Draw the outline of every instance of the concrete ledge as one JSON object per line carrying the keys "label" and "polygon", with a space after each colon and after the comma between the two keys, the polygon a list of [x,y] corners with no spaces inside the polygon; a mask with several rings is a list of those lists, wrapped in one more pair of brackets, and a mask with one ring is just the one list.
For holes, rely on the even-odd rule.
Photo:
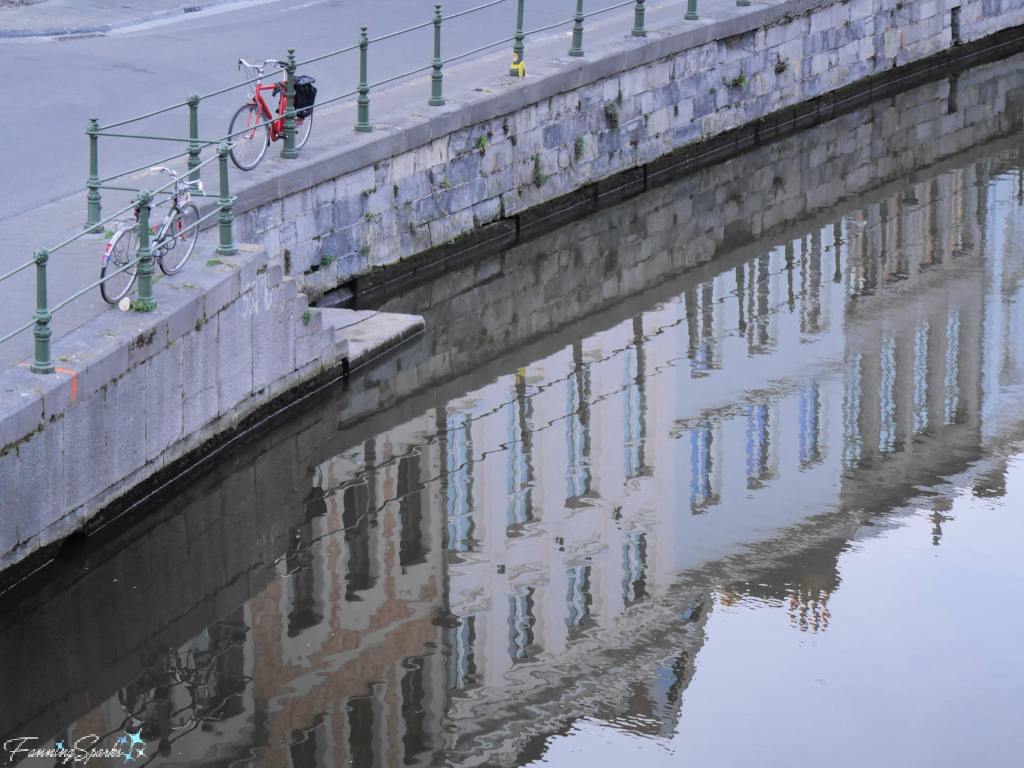
{"label": "concrete ledge", "polygon": [[351,369],[358,368],[387,350],[423,331],[425,322],[421,316],[343,309],[321,309],[324,323],[334,328],[336,335],[343,336],[348,353],[347,360]]}

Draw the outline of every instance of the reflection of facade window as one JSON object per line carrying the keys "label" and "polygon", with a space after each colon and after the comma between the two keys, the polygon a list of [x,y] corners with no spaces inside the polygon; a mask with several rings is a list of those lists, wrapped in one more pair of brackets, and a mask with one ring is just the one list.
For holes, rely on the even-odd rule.
{"label": "reflection of facade window", "polygon": [[475,507],[473,496],[473,459],[472,420],[469,414],[454,413],[448,417],[447,430],[447,465],[449,469],[446,481],[447,491],[446,498],[448,549],[459,551],[472,551],[474,543],[475,523],[473,516]]}
{"label": "reflection of facade window", "polygon": [[815,382],[802,388],[799,397],[799,456],[801,467],[805,469],[814,464],[820,462],[824,454],[823,443],[821,437],[821,397],[819,384]]}
{"label": "reflection of facade window", "polygon": [[[738,310],[738,331],[741,335],[746,336],[747,322],[745,315],[745,296],[746,282],[745,265],[740,265],[735,268],[735,280],[736,286],[735,291]],[[792,247],[787,245],[787,254],[792,255]]]}
{"label": "reflection of facade window", "polygon": [[315,611],[316,578],[314,566],[314,556],[311,550],[313,543],[313,520],[327,513],[326,495],[320,486],[322,482],[322,474],[304,501],[304,510],[305,522],[289,529],[289,542],[286,557],[287,573],[291,576],[288,581],[288,636],[294,637],[304,630],[319,624],[323,617]]}
{"label": "reflection of facade window", "polygon": [[687,291],[684,295],[685,309],[687,321],[688,343],[688,351],[687,355],[691,362],[691,376],[696,377],[706,376],[709,370],[718,367],[714,329],[714,287],[713,280],[700,285],[697,289]]}
{"label": "reflection of facade window", "polygon": [[960,329],[961,325],[959,309],[952,309],[948,315],[946,329],[946,344],[944,394],[944,416],[945,424],[952,424],[956,422],[960,403],[960,378],[959,363]]}
{"label": "reflection of facade window", "polygon": [[646,533],[628,533],[623,548],[623,569],[622,594],[624,602],[627,606],[648,596],[646,579],[647,561],[647,542]]}
{"label": "reflection of facade window", "polygon": [[750,276],[753,283],[750,287],[749,293],[748,316],[750,324],[748,328],[748,354],[759,354],[767,352],[771,341],[770,332],[771,311],[770,302],[771,254],[763,254],[751,265]]}
{"label": "reflection of facade window", "polygon": [[761,488],[764,482],[771,479],[770,462],[771,441],[770,430],[770,413],[768,405],[755,405],[747,408],[746,445],[746,463],[747,489],[754,489]]}
{"label": "reflection of facade window", "polygon": [[425,563],[428,550],[424,542],[424,525],[422,505],[423,497],[420,474],[420,454],[414,454],[399,460],[397,489],[399,508],[399,517],[401,525],[399,555],[400,567],[405,567]]}
{"label": "reflection of facade window", "polygon": [[642,315],[633,319],[634,333],[634,345],[626,350],[626,377],[624,419],[625,449],[625,476],[630,479],[645,473],[645,452],[647,432],[646,415],[647,408],[645,359],[642,323]]}
{"label": "reflection of facade window", "polygon": [[567,599],[568,614],[565,621],[568,626],[579,626],[586,617],[590,615],[593,598],[591,592],[591,565],[581,565],[567,569],[568,584]]}
{"label": "reflection of facade window", "polygon": [[536,621],[534,612],[535,606],[535,587],[527,586],[520,595],[509,596],[509,644],[508,648],[510,657],[514,660],[524,660],[529,658],[528,651],[535,641],[534,628]]}
{"label": "reflection of facade window", "polygon": [[370,487],[374,478],[370,477],[363,477],[357,484],[347,487],[343,493],[343,509],[342,518],[345,531],[344,535],[346,547],[345,563],[346,577],[346,601],[361,601],[357,593],[369,589],[376,583],[371,571],[372,565],[370,552],[371,518]]}
{"label": "reflection of facade window", "polygon": [[568,454],[566,507],[586,506],[584,498],[590,495],[592,486],[591,458],[590,409],[590,367],[584,364],[582,358],[582,345],[577,341],[573,346],[574,356],[574,369],[567,381],[568,393],[566,432]]}
{"label": "reflection of facade window", "polygon": [[321,713],[314,718],[314,725],[307,729],[296,729],[291,732],[291,743],[289,749],[292,768],[317,768],[318,764],[317,755],[317,731],[324,721],[324,717]]}
{"label": "reflection of facade window", "polygon": [[921,204],[916,195],[915,189],[902,193],[901,197],[892,198],[888,204],[892,209],[893,219],[888,228],[892,235],[892,247],[885,263],[885,278],[887,283],[894,283],[907,279],[910,273],[910,261],[908,245],[907,229],[918,230],[919,212],[916,208]]}
{"label": "reflection of facade window", "polygon": [[517,375],[513,401],[509,403],[507,492],[508,498],[507,525],[510,529],[514,526],[525,524],[534,520],[532,497],[534,474],[532,451],[533,426],[532,421],[533,407],[531,398],[527,394],[525,371],[521,369]]}
{"label": "reflection of facade window", "polygon": [[425,657],[413,657],[405,660],[401,665],[405,672],[401,680],[401,692],[402,696],[401,715],[405,725],[403,737],[404,762],[407,766],[416,763],[416,757],[430,750],[430,736],[427,730],[425,700],[427,694],[424,673]]}
{"label": "reflection of facade window", "polygon": [[350,763],[353,768],[370,768],[374,765],[373,734],[374,721],[373,702],[372,697],[354,697],[349,699],[348,704],[349,739]]}
{"label": "reflection of facade window", "polygon": [[[305,630],[319,624],[323,617],[315,609],[316,582],[315,575],[315,570],[309,562],[292,569],[292,557],[288,557],[287,562],[291,576],[287,579],[288,609],[288,637],[295,637]],[[308,542],[299,545],[308,548]]]}
{"label": "reflection of facade window", "polygon": [[896,432],[896,343],[894,337],[883,339],[880,355],[879,412],[880,421],[878,450],[882,453],[891,452],[896,448],[897,439]]}
{"label": "reflection of facade window", "polygon": [[860,414],[862,394],[863,359],[861,355],[848,356],[844,382],[843,427],[843,459],[845,467],[853,467],[861,460]]}
{"label": "reflection of facade window", "polygon": [[825,590],[798,586],[789,588],[790,596],[787,609],[790,617],[790,625],[802,631],[812,633],[824,632],[828,627],[830,614],[827,603],[830,593]]}
{"label": "reflection of facade window", "polygon": [[698,428],[691,430],[691,487],[690,500],[691,510],[697,514],[720,501],[715,489],[715,479],[714,474],[717,470],[713,456],[714,438],[712,427],[708,421]]}
{"label": "reflection of facade window", "polygon": [[800,313],[800,332],[806,334],[816,334],[822,331],[821,319],[822,315],[821,298],[821,245],[820,232],[814,232],[812,247],[807,249],[805,240],[804,258],[801,262],[800,274],[802,299]]}
{"label": "reflection of facade window", "polygon": [[928,427],[928,349],[930,326],[926,320],[916,328],[914,338],[913,395],[913,429],[915,433],[923,432]]}
{"label": "reflection of facade window", "polygon": [[447,690],[452,690],[464,688],[476,682],[477,667],[475,661],[475,646],[477,638],[475,624],[476,615],[460,617],[458,625],[449,628],[446,632],[446,642],[448,649],[446,672]]}
{"label": "reflection of facade window", "polygon": [[[862,231],[858,239],[859,250],[855,259],[851,259],[852,277],[850,287],[852,296],[873,294],[878,284],[878,260],[867,254],[869,242],[875,240],[870,230]],[[859,223],[865,223],[862,218]]]}

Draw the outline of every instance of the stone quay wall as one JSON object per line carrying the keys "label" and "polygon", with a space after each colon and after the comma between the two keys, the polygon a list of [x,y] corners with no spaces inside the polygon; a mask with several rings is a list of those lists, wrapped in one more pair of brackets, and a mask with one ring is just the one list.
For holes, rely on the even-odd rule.
{"label": "stone quay wall", "polygon": [[159,305],[152,313],[107,312],[53,344],[56,374],[38,376],[22,366],[0,378],[0,571],[83,528],[110,502],[237,424],[265,403],[334,367],[337,347],[333,328],[323,326],[320,311],[310,310],[294,279],[284,277],[282,264],[270,262],[263,247],[241,246],[237,257],[207,258],[215,254],[197,251],[193,269],[160,280],[153,290]]}
{"label": "stone quay wall", "polygon": [[315,157],[239,194],[238,239],[264,245],[271,254],[279,254],[311,301],[338,287],[394,268],[469,234],[502,240],[545,216],[545,207],[582,189],[596,187],[644,166],[647,173],[718,151],[728,152],[769,139],[785,123],[808,126],[834,107],[829,94],[869,100],[871,80],[904,68],[1024,23],[1024,0],[933,0],[909,3],[890,0],[794,1],[708,23],[678,21],[650,30],[647,38],[628,38],[598,47],[583,58],[563,57],[532,68],[528,78],[499,77],[472,92],[455,94],[447,108],[420,114],[385,114],[373,134],[355,136],[330,157]]}
{"label": "stone quay wall", "polygon": [[[675,297],[715,275],[802,236],[848,212],[866,211],[910,189],[937,206],[927,185],[947,168],[964,168],[970,177],[972,148],[1002,139],[1010,143],[1024,124],[1024,55],[1018,55],[881,101],[653,189],[532,240],[461,264],[440,278],[410,286],[380,300],[381,311],[424,315],[424,338],[395,373],[395,386],[406,391],[482,366],[481,354],[533,342],[564,344],[564,335],[549,343],[546,335],[589,317],[583,336],[594,332],[595,313],[604,313],[608,328],[636,314],[642,305]],[[1013,143],[1007,147],[1010,161],[1017,157]],[[885,250],[872,248],[871,258]]]}
{"label": "stone quay wall", "polygon": [[[0,599],[0,722],[10,727],[0,738],[54,733],[88,712],[87,700],[102,701],[161,661],[168,647],[175,648],[265,588],[275,574],[271,564],[295,546],[294,528],[307,524],[304,502],[310,494],[310,470],[447,400],[458,399],[527,362],[552,354],[563,341],[536,340],[537,335],[585,321],[587,334],[608,328],[784,242],[815,236],[818,228],[844,215],[881,205],[915,184],[922,201],[935,176],[951,171],[973,172],[991,148],[972,150],[979,143],[1002,139],[1020,128],[1020,112],[1007,107],[1024,97],[1024,55],[974,69],[957,78],[957,109],[950,109],[951,81],[926,84],[617,204],[559,230],[553,238],[529,242],[454,270],[450,275],[386,300],[384,308],[392,312],[424,311],[424,340],[403,348],[344,385],[327,388],[256,442],[250,442],[214,467],[205,465],[175,483],[180,492],[132,516],[131,525],[111,526],[89,539],[88,570],[73,565],[17,587]],[[760,227],[757,242],[735,237],[737,223],[749,221]],[[919,141],[914,129],[919,124],[944,133],[942,141]],[[74,614],[77,618],[75,635],[52,629]],[[993,176],[1016,161],[1013,150],[988,172]],[[142,588],[167,597],[157,605],[140,598]],[[42,643],[48,652],[23,655],[24,649]],[[77,615],[81,604],[96,608]]]}
{"label": "stone quay wall", "polygon": [[[784,122],[799,127],[813,124],[833,106],[827,97],[863,83],[857,97],[871,98],[871,78],[915,63],[1024,24],[1024,0],[948,0],[904,4],[888,0],[793,0],[757,10],[734,9],[712,22],[669,22],[647,36],[594,45],[584,58],[559,58],[533,66],[527,79],[502,77],[471,91],[449,94],[450,104],[427,114],[381,114],[378,130],[324,145],[287,164],[270,164],[238,191],[236,240],[253,244],[234,259],[208,259],[199,252],[187,274],[162,279],[156,288],[159,310],[146,314],[108,312],[53,344],[59,373],[41,377],[23,369],[0,375],[0,569],[49,552],[68,534],[95,526],[104,507],[236,429],[250,416],[336,366],[339,343],[317,310],[305,310],[324,293],[415,259],[471,233],[509,242],[548,217],[544,206],[575,206],[573,195],[593,188],[606,199],[644,189],[649,175],[772,138]],[[970,122],[1007,106],[998,93],[987,93],[975,104],[961,106]]]}

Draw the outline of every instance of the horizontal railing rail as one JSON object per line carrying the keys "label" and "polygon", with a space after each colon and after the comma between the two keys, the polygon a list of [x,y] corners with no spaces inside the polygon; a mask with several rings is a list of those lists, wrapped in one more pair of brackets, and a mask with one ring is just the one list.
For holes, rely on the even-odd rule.
{"label": "horizontal railing rail", "polygon": [[[158,165],[187,158],[187,181],[200,182],[202,168],[215,161],[219,163],[219,199],[214,209],[186,228],[186,232],[217,216],[219,225],[218,255],[231,255],[237,252],[233,234],[233,198],[230,193],[227,162],[233,139],[242,134],[283,120],[282,158],[292,159],[298,156],[295,144],[297,112],[295,108],[295,77],[299,68],[347,53],[359,50],[359,85],[353,90],[317,102],[314,110],[356,96],[357,119],[354,128],[358,133],[372,131],[369,95],[372,89],[431,70],[428,106],[444,106],[443,79],[445,65],[511,42],[513,59],[508,74],[519,77],[526,76],[525,38],[573,23],[570,56],[583,56],[584,23],[588,18],[627,6],[634,6],[632,36],[646,37],[645,0],[627,0],[584,13],[584,0],[576,0],[574,16],[536,29],[524,29],[525,0],[517,0],[515,34],[452,56],[442,57],[442,24],[514,0],[491,0],[480,5],[444,16],[441,4],[436,4],[431,20],[370,39],[363,25],[357,43],[297,62],[292,47],[280,71],[284,74],[285,104],[284,113],[219,138],[200,138],[198,131],[198,112],[200,103],[275,75],[266,72],[203,95],[192,92],[185,101],[101,126],[97,118],[91,118],[86,131],[90,148],[90,168],[87,188],[87,220],[83,230],[51,248],[38,248],[32,259],[0,276],[0,283],[36,266],[37,306],[33,319],[0,339],[0,344],[33,327],[36,353],[30,370],[37,373],[53,373],[54,367],[50,357],[51,314],[133,266],[138,268],[138,295],[131,307],[144,312],[157,307],[152,295],[153,257],[150,245],[149,218],[155,196],[174,194],[167,190],[185,178],[173,180],[154,190],[109,183]],[[50,307],[47,298],[46,271],[50,255],[89,234],[103,233],[103,227],[134,208],[138,210],[140,246],[135,260]],[[368,79],[368,52],[371,45],[433,26],[433,59],[429,64],[370,83]],[[99,174],[99,138],[109,138],[186,143],[189,148],[157,161],[101,178]],[[188,137],[114,132],[118,128],[166,114],[187,106],[189,111],[189,133]],[[135,200],[111,216],[103,218],[101,190],[135,193]],[[686,20],[697,20],[697,0],[687,0]],[[216,155],[203,160],[202,151],[216,145]],[[749,5],[751,0],[737,0],[737,5]],[[212,197],[196,189],[194,195]]]}

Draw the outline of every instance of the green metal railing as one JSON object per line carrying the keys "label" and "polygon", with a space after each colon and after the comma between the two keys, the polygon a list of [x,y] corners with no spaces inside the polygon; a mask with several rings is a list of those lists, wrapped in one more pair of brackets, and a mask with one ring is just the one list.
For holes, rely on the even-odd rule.
{"label": "green metal railing", "polygon": [[[34,373],[47,374],[55,372],[50,349],[51,331],[49,327],[53,313],[114,277],[137,265],[139,285],[136,307],[147,312],[157,307],[152,294],[153,258],[149,243],[149,219],[154,194],[172,194],[167,190],[180,181],[175,179],[153,191],[121,187],[117,188],[137,192],[136,201],[96,224],[101,228],[139,206],[140,249],[137,258],[52,306],[48,303],[47,266],[51,255],[91,232],[87,228],[50,248],[42,247],[36,249],[33,259],[0,276],[0,281],[10,278],[31,266],[36,265],[36,308],[32,321],[0,338],[0,344],[33,327],[34,357],[29,369]],[[233,199],[229,192],[227,168],[228,146],[226,142],[221,144],[219,154],[195,166],[196,171],[214,161],[220,160],[220,201],[216,208],[176,234],[183,235],[198,227],[214,215],[220,215],[222,244],[217,253],[236,253],[231,225]]]}
{"label": "green metal railing", "polygon": [[[90,118],[86,132],[89,139],[89,174],[87,182],[87,221],[82,231],[51,248],[38,248],[31,259],[0,276],[0,283],[35,265],[36,269],[36,310],[31,321],[0,338],[0,344],[29,329],[34,329],[35,351],[31,370],[36,373],[53,373],[54,367],[50,354],[50,323],[53,313],[120,273],[137,266],[139,282],[136,308],[146,312],[156,306],[152,293],[153,269],[149,222],[154,196],[167,193],[174,180],[153,191],[109,183],[157,165],[185,159],[189,181],[200,181],[202,168],[215,160],[219,165],[219,192],[216,207],[182,232],[186,232],[217,215],[219,234],[218,254],[231,255],[237,252],[233,234],[233,200],[229,189],[228,160],[232,139],[253,127],[229,135],[208,139],[199,137],[199,108],[205,101],[264,79],[265,75],[259,75],[206,94],[190,93],[186,100],[145,114],[101,126],[97,118]],[[430,70],[429,107],[444,106],[443,79],[445,65],[511,42],[513,59],[508,74],[518,77],[526,77],[526,37],[572,23],[572,39],[568,54],[575,57],[585,56],[583,44],[584,23],[588,18],[630,5],[634,7],[632,36],[646,37],[645,0],[626,0],[584,14],[584,0],[575,0],[575,13],[570,18],[535,29],[525,30],[526,0],[517,0],[515,32],[510,36],[448,58],[442,56],[442,23],[498,5],[508,0],[494,0],[447,16],[436,3],[431,20],[371,39],[366,26],[361,27],[358,43],[298,62],[293,48],[289,48],[285,72],[284,138],[281,158],[296,159],[295,77],[299,68],[358,49],[359,53],[359,79],[356,89],[318,102],[316,108],[355,96],[357,115],[354,131],[367,132],[374,130],[370,115],[370,95],[374,88]],[[90,233],[104,232],[104,226],[137,207],[139,211],[140,244],[137,258],[104,278],[93,283],[51,307],[47,290],[47,266],[51,255]],[[369,50],[374,43],[433,26],[433,56],[429,64],[370,84],[369,80]],[[100,137],[173,142],[188,145],[183,151],[105,178],[99,175],[99,141]],[[119,128],[183,108],[188,108],[188,137],[113,132]],[[102,190],[135,192],[137,199],[108,218],[102,217]],[[685,19],[697,19],[697,0],[689,0]],[[203,161],[203,149],[216,146],[216,154]],[[272,118],[255,125],[258,129],[280,118]],[[749,4],[749,0],[737,0],[738,5]]]}

